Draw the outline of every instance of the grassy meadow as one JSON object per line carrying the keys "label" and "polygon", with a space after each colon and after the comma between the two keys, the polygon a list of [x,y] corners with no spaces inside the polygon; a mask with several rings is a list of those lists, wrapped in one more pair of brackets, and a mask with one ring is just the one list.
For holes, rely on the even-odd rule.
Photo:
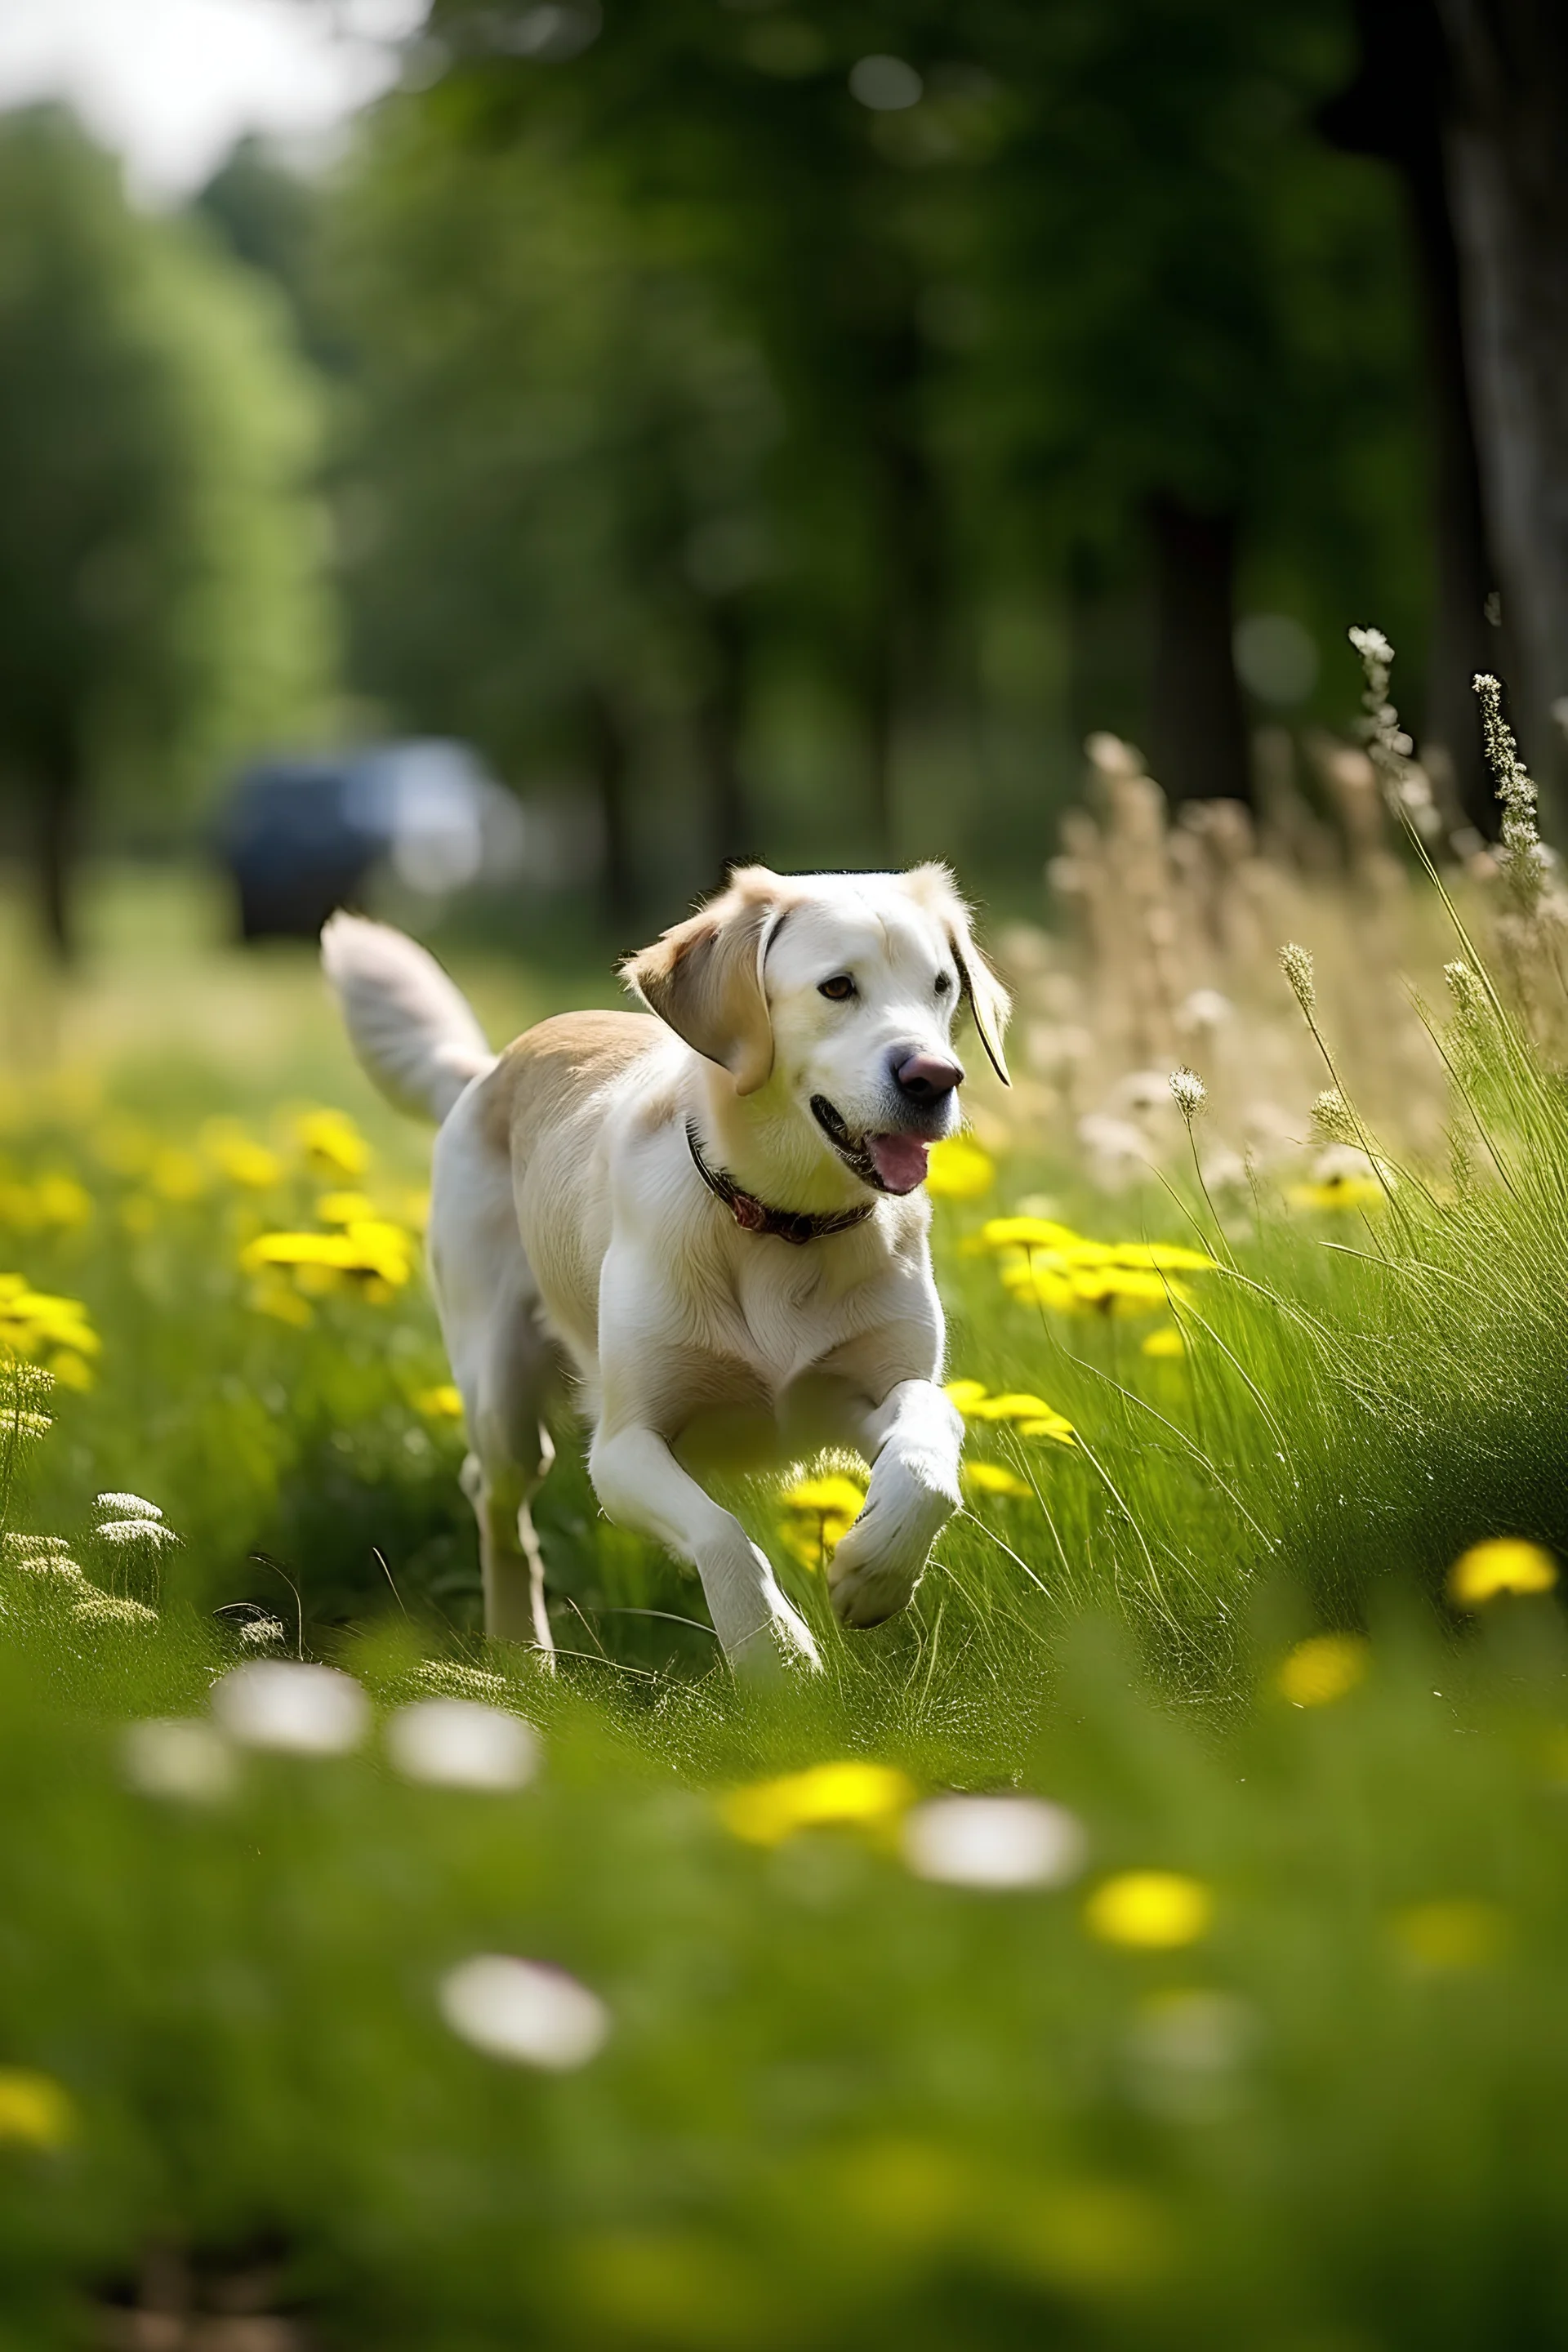
{"label": "grassy meadow", "polygon": [[[834,1627],[822,1564],[856,1497],[853,1464],[805,1465],[793,1486],[731,1496],[815,1627],[826,1673],[742,1691],[717,1663],[696,1581],[598,1517],[569,1425],[539,1506],[559,1671],[483,1641],[460,1428],[418,1259],[427,1139],[381,1107],[352,1065],[305,951],[226,950],[194,885],[103,877],[89,962],[68,988],[41,980],[8,917],[0,1165],[0,2345],[468,2352],[523,2343],[607,2352],[1037,2345],[1327,2352],[1561,2344],[1568,2326],[1568,1656],[1555,1573],[1568,1549],[1568,1103],[1548,1053],[1469,960],[1433,1024],[1451,1088],[1443,1149],[1415,1161],[1330,1104],[1362,1172],[1229,1188],[1203,1181],[1202,1108],[1186,1163],[1107,1193],[1044,1120],[951,1149],[937,1164],[936,1251],[968,1436],[968,1495],[907,1615],[868,1635]],[[458,967],[496,1036],[568,1002],[613,1001],[606,972],[479,958]]]}

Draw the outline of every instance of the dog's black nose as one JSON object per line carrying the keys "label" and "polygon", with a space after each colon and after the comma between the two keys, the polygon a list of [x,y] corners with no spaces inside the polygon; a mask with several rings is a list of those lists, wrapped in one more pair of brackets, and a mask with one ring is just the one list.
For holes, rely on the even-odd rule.
{"label": "dog's black nose", "polygon": [[941,1101],[963,1081],[963,1068],[953,1061],[917,1051],[895,1064],[894,1076],[901,1093],[911,1102],[921,1105],[931,1105]]}

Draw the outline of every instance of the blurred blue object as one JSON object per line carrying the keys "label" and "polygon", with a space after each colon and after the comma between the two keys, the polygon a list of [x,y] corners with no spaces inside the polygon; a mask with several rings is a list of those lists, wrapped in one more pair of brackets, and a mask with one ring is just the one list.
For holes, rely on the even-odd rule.
{"label": "blurred blue object", "polygon": [[473,752],[459,741],[433,739],[397,741],[336,752],[268,758],[240,773],[220,828],[218,848],[236,882],[242,937],[314,937],[335,907],[360,901],[374,873],[387,868],[404,887],[437,900],[479,880],[504,881],[518,874],[523,860],[527,820],[515,799],[489,776]]}

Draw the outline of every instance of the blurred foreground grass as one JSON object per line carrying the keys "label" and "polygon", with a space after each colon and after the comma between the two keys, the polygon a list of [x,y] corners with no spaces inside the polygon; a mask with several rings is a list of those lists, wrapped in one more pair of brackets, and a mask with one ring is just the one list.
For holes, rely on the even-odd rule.
{"label": "blurred foreground grass", "polygon": [[[972,1494],[908,1616],[868,1636],[835,1633],[814,1560],[833,1534],[836,1490],[736,1497],[825,1642],[825,1677],[741,1696],[713,1665],[696,1585],[598,1517],[570,1443],[539,1507],[563,1664],[554,1680],[478,1638],[478,1578],[438,1339],[412,1263],[425,1147],[377,1108],[346,1058],[306,957],[220,951],[197,901],[110,884],[86,980],[32,1017],[14,986],[0,1181],[0,1326],[58,1377],[10,1479],[0,1665],[1,2343],[375,2347],[1226,2346],[1288,2352],[1562,2342],[1567,2317],[1568,1649],[1550,1582],[1567,1541],[1568,1131],[1561,1094],[1479,999],[1444,1040],[1496,1162],[1215,1227],[1205,1202],[1151,1185],[1108,1206],[1039,1152],[956,1169],[936,1214],[954,1377],[970,1381]],[[563,975],[467,968],[494,1034],[552,1007]],[[277,1233],[333,1237],[336,1267],[258,1250]],[[233,2335],[237,2278],[266,2301],[272,2336]],[[132,2315],[180,2277],[207,2317]],[[353,1677],[277,1681],[297,1653]],[[485,1955],[564,1972],[478,1971]],[[1215,1261],[1173,1268],[1155,1244]]]}

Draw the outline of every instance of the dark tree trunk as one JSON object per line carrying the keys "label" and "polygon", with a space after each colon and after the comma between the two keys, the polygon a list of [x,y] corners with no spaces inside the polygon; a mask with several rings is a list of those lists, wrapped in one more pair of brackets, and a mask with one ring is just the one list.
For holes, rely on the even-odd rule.
{"label": "dark tree trunk", "polygon": [[730,866],[746,862],[755,854],[745,782],[743,744],[749,672],[749,632],[746,616],[738,597],[725,596],[710,600],[704,611],[709,656],[709,677],[697,714],[698,750],[706,787],[708,845],[715,887],[721,882]]}
{"label": "dark tree trunk", "polygon": [[629,785],[631,753],[627,734],[613,698],[604,688],[590,688],[584,698],[584,730],[588,759],[599,806],[603,846],[602,893],[604,911],[613,929],[621,927],[637,913],[630,832]]}
{"label": "dark tree trunk", "polygon": [[1223,797],[1250,804],[1252,797],[1246,722],[1234,662],[1237,528],[1235,515],[1200,512],[1171,493],[1159,493],[1148,505],[1156,612],[1152,717],[1152,772],[1173,801]]}
{"label": "dark tree trunk", "polygon": [[1477,416],[1491,541],[1501,574],[1502,610],[1516,662],[1515,696],[1522,750],[1539,776],[1564,777],[1563,742],[1552,709],[1568,692],[1568,12],[1559,0],[1435,0],[1447,45],[1449,99],[1444,142],[1447,184],[1460,262],[1469,382]]}
{"label": "dark tree trunk", "polygon": [[930,688],[935,671],[944,598],[944,558],[938,494],[922,441],[920,403],[926,356],[910,297],[900,304],[870,351],[870,415],[875,535],[872,556],[875,577],[862,687],[870,822],[876,853],[892,865],[900,853],[895,769],[898,725],[901,709]]}
{"label": "dark tree trunk", "polygon": [[1485,609],[1499,579],[1489,540],[1473,405],[1466,362],[1460,267],[1446,180],[1442,125],[1447,107],[1447,62],[1432,0],[1356,0],[1361,61],[1356,81],[1325,108],[1320,120],[1328,137],[1348,152],[1377,156],[1395,166],[1405,181],[1421,286],[1434,428],[1433,517],[1436,578],[1422,741],[1425,755],[1438,751],[1450,765],[1456,794],[1468,821],[1485,835],[1496,835],[1499,811],[1481,751],[1470,680],[1477,671],[1509,666],[1509,656]]}
{"label": "dark tree trunk", "polygon": [[76,950],[73,879],[79,844],[80,778],[73,760],[60,758],[42,779],[36,799],[35,855],[39,911],[46,940],[56,960],[62,964],[73,961]]}

